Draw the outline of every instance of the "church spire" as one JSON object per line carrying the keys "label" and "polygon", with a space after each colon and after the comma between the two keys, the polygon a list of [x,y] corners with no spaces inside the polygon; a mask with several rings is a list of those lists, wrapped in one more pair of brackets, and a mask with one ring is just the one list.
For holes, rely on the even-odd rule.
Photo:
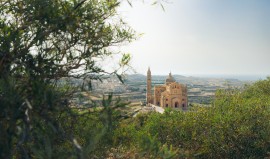
{"label": "church spire", "polygon": [[148,67],[147,76],[147,90],[146,97],[146,101],[147,105],[149,102],[150,104],[152,99],[151,86],[151,74],[150,67]]}

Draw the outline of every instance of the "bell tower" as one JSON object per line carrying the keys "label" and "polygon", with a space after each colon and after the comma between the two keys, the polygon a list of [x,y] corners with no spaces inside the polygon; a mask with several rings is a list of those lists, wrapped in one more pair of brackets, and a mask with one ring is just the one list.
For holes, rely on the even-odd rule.
{"label": "bell tower", "polygon": [[147,90],[146,95],[146,104],[151,103],[152,103],[152,94],[151,90],[152,92],[151,87],[151,72],[149,67],[148,66],[147,77],[147,88],[146,92]]}

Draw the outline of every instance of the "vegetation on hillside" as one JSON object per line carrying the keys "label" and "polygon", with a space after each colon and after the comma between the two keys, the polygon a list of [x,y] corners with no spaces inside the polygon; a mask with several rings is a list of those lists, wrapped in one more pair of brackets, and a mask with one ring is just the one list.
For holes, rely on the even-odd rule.
{"label": "vegetation on hillside", "polygon": [[135,152],[146,158],[262,158],[269,157],[270,147],[270,123],[268,122],[270,118],[270,77],[267,80],[259,81],[252,85],[247,86],[243,91],[235,90],[219,90],[216,94],[215,99],[210,107],[193,107],[191,111],[186,112],[167,110],[164,114],[154,113],[147,115],[138,115],[137,117],[122,121],[114,133],[113,139],[115,146],[125,147],[128,153],[133,150]]}

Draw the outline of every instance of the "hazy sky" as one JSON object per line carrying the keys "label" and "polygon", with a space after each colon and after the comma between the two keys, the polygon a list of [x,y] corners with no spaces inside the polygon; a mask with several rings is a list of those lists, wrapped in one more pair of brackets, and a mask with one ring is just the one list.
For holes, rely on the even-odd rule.
{"label": "hazy sky", "polygon": [[172,3],[165,4],[165,12],[163,12],[160,6],[152,6],[148,3],[143,3],[139,0],[134,3],[132,9],[128,4],[124,4],[120,9],[120,13],[124,18],[125,21],[139,33],[145,33],[142,37],[128,46],[123,48],[123,50],[131,53],[133,58],[132,64],[138,73],[146,73],[148,66],[150,66],[153,74],[168,74],[171,70],[173,74],[191,75],[206,74],[228,74],[245,75],[249,74],[260,75],[270,75],[270,0],[171,0]]}

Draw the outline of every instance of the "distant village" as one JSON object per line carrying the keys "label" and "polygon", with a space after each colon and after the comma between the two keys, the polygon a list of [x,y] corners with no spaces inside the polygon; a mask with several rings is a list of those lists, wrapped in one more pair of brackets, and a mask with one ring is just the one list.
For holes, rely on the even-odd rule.
{"label": "distant village", "polygon": [[[103,95],[105,94],[113,93],[114,97],[121,97],[122,100],[130,101],[132,103],[140,103],[140,105],[144,105],[148,102],[146,101],[147,85],[147,76],[140,74],[134,74],[132,75],[126,75],[124,78],[124,83],[120,82],[120,80],[115,76],[111,76],[107,78],[102,81],[91,81],[91,88],[87,85],[84,86],[86,91],[91,89],[91,95],[86,95],[88,93],[83,93],[84,95],[80,95],[81,98],[85,97],[86,100],[90,96],[91,101],[97,101],[102,100]],[[251,82],[237,80],[237,79],[208,78],[190,77],[179,75],[172,75],[175,81],[185,85],[187,88],[187,92],[188,104],[206,104],[204,105],[210,104],[215,95],[216,90],[221,89],[226,89],[237,88],[241,89],[244,85]],[[168,75],[152,75],[151,81],[152,91],[153,93],[155,85],[163,85]],[[81,99],[77,96],[72,100],[81,105],[89,105],[89,101]],[[77,81],[77,83],[81,83],[83,81]]]}

